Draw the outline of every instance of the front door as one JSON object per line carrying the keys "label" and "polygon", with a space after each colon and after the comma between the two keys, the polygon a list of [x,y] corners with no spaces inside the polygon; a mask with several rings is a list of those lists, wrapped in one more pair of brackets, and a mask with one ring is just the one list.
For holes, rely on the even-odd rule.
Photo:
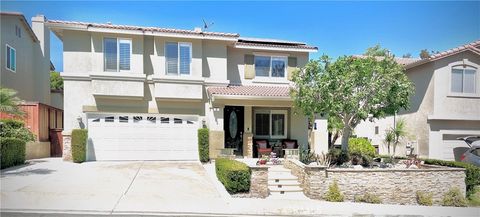
{"label": "front door", "polygon": [[225,106],[224,111],[224,121],[225,143],[225,148],[233,148],[236,155],[243,155],[243,141],[244,119],[244,107],[238,106]]}

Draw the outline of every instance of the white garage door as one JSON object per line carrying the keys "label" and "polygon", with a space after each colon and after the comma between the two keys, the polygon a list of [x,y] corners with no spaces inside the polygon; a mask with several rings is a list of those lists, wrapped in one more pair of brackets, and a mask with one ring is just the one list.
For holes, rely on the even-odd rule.
{"label": "white garage door", "polygon": [[197,116],[156,115],[146,114],[88,114],[88,134],[89,138],[87,150],[87,160],[198,160],[197,130],[199,127]]}

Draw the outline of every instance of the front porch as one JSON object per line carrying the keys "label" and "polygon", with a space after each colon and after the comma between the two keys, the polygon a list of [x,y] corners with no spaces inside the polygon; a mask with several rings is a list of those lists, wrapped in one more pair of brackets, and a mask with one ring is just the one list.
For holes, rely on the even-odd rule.
{"label": "front porch", "polygon": [[[280,158],[284,156],[285,149],[297,149],[302,145],[306,146],[309,144],[308,137],[309,127],[306,117],[293,109],[288,86],[283,87],[273,86],[230,86],[226,87],[211,87],[207,88],[209,95],[209,108],[206,110],[207,124],[210,130],[210,158],[216,158],[220,155],[233,155],[239,158],[257,158],[264,154],[269,154],[274,151]],[[285,143],[287,141],[295,142],[295,145],[287,147]],[[313,131],[324,129],[315,124]],[[260,140],[267,144],[261,144],[260,148],[256,142]],[[326,120],[319,124],[324,124],[326,130]],[[325,146],[327,136],[325,131]],[[315,142],[310,141],[311,144],[315,144]],[[320,143],[319,138],[317,142]]]}

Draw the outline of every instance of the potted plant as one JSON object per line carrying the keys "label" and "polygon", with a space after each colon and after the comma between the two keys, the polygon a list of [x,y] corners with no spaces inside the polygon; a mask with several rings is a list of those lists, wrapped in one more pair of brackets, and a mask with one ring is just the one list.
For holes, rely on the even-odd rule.
{"label": "potted plant", "polygon": [[267,155],[262,155],[262,157],[258,160],[257,164],[261,165],[265,165],[269,160],[269,156]]}

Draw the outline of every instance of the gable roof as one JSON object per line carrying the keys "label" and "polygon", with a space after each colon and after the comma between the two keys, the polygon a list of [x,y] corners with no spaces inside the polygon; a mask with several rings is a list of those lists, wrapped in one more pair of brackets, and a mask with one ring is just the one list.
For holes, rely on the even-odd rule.
{"label": "gable roof", "polygon": [[406,69],[409,69],[418,66],[444,58],[460,53],[466,51],[470,51],[478,55],[480,55],[480,39],[473,42],[456,47],[433,55],[428,58],[413,62],[406,65]]}
{"label": "gable roof", "polygon": [[39,42],[38,38],[36,36],[31,27],[28,23],[26,19],[22,13],[18,12],[9,12],[1,11],[0,14],[2,16],[13,16],[19,18],[21,22],[24,26],[27,31],[34,42]]}

